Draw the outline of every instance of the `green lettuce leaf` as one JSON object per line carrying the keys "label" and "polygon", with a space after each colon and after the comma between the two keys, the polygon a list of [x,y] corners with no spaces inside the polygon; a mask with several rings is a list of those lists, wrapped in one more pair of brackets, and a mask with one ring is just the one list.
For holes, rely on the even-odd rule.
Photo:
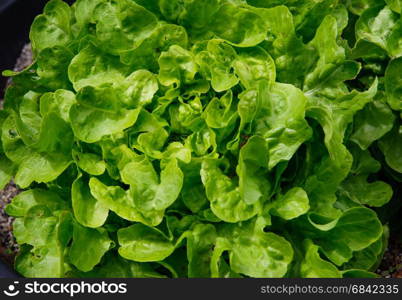
{"label": "green lettuce leaf", "polygon": [[62,0],[50,0],[29,30],[34,62],[21,71],[4,70],[3,75],[10,80],[0,112],[0,188],[14,181],[21,191],[6,208],[6,213],[15,218],[12,230],[20,249],[14,264],[15,270],[25,277],[124,278],[155,278],[334,277],[339,278],[374,277],[387,245],[389,233],[397,232],[402,166],[401,0],[77,0],[70,6]]}
{"label": "green lettuce leaf", "polygon": [[174,250],[174,246],[172,242],[158,230],[141,224],[135,224],[129,227],[120,229],[118,232],[118,238],[120,247],[119,250],[119,254],[123,257],[134,261],[143,262],[159,261],[162,260],[171,254]]}
{"label": "green lettuce leaf", "polygon": [[109,212],[108,208],[104,206],[92,196],[87,180],[80,175],[74,182],[71,189],[72,197],[72,205],[75,217],[77,221],[81,224],[86,227],[92,228],[96,228],[102,226],[105,222]]}

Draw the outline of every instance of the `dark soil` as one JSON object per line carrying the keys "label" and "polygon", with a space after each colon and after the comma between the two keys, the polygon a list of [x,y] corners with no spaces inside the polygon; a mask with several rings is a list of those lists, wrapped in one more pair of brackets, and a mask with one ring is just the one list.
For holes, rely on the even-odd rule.
{"label": "dark soil", "polygon": [[19,248],[12,234],[12,228],[13,218],[9,217],[4,211],[5,206],[19,193],[18,189],[13,183],[9,183],[0,193],[0,259],[4,261],[11,266],[13,262],[15,254],[19,252]]}

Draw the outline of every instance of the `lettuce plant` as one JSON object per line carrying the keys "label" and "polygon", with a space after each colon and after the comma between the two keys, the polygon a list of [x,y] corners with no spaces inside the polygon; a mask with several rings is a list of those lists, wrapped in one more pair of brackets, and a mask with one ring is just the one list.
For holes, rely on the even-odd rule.
{"label": "lettuce plant", "polygon": [[35,57],[34,63],[21,73],[3,72],[14,81],[6,93],[4,108],[0,113],[1,137],[0,179],[2,187],[12,178],[22,191],[7,208],[7,213],[15,217],[14,234],[22,248],[15,262],[16,271],[29,277],[371,277],[387,246],[388,230],[375,211],[389,202],[393,195],[392,184],[402,181],[402,28],[400,0],[362,0],[78,0],[71,7],[60,0],[51,0],[32,24],[30,36]]}

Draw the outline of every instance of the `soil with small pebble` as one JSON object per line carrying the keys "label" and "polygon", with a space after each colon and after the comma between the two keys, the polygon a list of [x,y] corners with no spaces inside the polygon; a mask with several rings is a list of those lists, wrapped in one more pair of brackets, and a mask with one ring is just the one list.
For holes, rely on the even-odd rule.
{"label": "soil with small pebble", "polygon": [[5,207],[19,192],[18,188],[13,183],[9,183],[4,189],[0,191],[0,258],[11,266],[14,259],[15,254],[19,252],[19,248],[12,234],[12,227],[13,219],[6,214],[4,210]]}
{"label": "soil with small pebble", "polygon": [[[5,206],[20,192],[13,182],[10,182],[0,193],[0,259],[11,266],[15,256],[18,252],[19,248],[12,234],[12,226],[13,218],[9,217],[4,211]],[[385,278],[402,278],[402,239],[397,240],[391,237],[383,259],[376,273]],[[20,71],[32,63],[32,53],[29,43],[23,49],[14,69],[16,71]],[[2,101],[0,101],[0,106],[2,106]]]}

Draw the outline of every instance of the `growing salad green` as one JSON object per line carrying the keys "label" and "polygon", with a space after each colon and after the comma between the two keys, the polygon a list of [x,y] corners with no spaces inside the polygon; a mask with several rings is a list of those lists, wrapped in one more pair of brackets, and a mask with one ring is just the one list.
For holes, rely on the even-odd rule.
{"label": "growing salad green", "polygon": [[6,91],[4,110],[0,111],[1,140],[0,179],[2,187],[13,178],[22,191],[7,208],[7,213],[15,217],[14,234],[22,249],[15,261],[15,270],[28,277],[372,277],[387,245],[388,229],[377,216],[376,209],[387,204],[393,196],[393,189],[379,174],[384,171],[397,182],[402,182],[402,28],[400,0],[80,0],[71,6],[60,0],[51,0],[32,24],[30,36],[35,57],[34,63],[21,73],[4,72],[14,83]]}

